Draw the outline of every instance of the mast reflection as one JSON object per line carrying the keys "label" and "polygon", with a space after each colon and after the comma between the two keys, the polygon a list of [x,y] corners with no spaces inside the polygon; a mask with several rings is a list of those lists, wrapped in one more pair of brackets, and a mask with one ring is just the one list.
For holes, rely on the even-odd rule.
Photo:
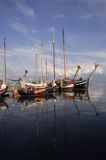
{"label": "mast reflection", "polygon": [[[89,91],[87,90],[82,90],[78,92],[64,92],[63,95],[64,99],[66,99],[72,101],[77,111],[77,113],[80,117],[82,111],[83,113],[86,112],[90,112],[89,108],[88,111],[86,109],[87,107],[84,108],[84,104],[82,103],[86,103],[90,104],[89,107],[92,107],[93,111],[94,111],[96,116],[100,115],[99,114],[99,113],[95,105],[91,100],[89,93]],[[82,108],[83,105],[83,110]]]}
{"label": "mast reflection", "polygon": [[9,110],[9,107],[7,103],[6,103],[4,98],[0,98],[0,109],[2,113],[3,111],[1,118],[1,127],[2,135],[3,139],[6,139],[7,136],[6,135],[7,121],[7,114]]}

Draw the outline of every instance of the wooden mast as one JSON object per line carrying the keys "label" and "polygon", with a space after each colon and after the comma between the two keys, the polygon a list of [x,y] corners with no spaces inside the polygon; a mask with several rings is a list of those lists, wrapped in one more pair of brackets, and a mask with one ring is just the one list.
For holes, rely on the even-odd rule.
{"label": "wooden mast", "polygon": [[43,51],[43,43],[41,41],[41,72],[42,82],[43,80],[43,61],[42,57]]}
{"label": "wooden mast", "polygon": [[53,53],[53,75],[54,73],[53,78],[55,81],[55,43],[54,36],[54,32],[52,32],[52,41]]}
{"label": "wooden mast", "polygon": [[100,64],[95,64],[95,67],[89,76],[87,80],[89,81],[90,78],[95,71],[99,65]]}
{"label": "wooden mast", "polygon": [[78,72],[81,67],[78,65],[77,68],[76,72],[73,78],[74,81],[76,77]]}
{"label": "wooden mast", "polygon": [[46,82],[48,78],[48,76],[47,65],[47,59],[46,61]]}
{"label": "wooden mast", "polygon": [[6,69],[6,37],[4,37],[4,83],[7,84],[6,80],[7,80],[6,74],[7,76]]}
{"label": "wooden mast", "polygon": [[65,45],[64,32],[64,28],[62,32],[63,40],[63,48],[64,60],[64,80],[66,77],[66,56]]}
{"label": "wooden mast", "polygon": [[37,49],[35,50],[35,54],[36,66],[36,83],[38,83],[38,58]]}

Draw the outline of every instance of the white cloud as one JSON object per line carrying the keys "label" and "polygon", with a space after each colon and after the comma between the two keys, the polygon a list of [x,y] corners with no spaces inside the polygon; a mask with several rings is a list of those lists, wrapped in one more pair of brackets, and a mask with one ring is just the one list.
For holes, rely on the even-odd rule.
{"label": "white cloud", "polygon": [[28,33],[28,29],[27,26],[19,22],[14,22],[9,25],[16,31],[23,33]]}
{"label": "white cloud", "polygon": [[[35,47],[27,46],[25,47],[14,48],[8,51],[7,52],[7,58],[8,70],[9,78],[11,75],[17,76],[15,75],[19,76],[23,74],[25,69],[28,69],[30,75],[31,75],[32,77],[35,72],[35,68],[33,67],[37,66],[35,64]],[[81,60],[81,61],[77,62],[79,63],[77,64],[81,66],[81,69],[79,73],[79,77],[82,74],[90,74],[91,72],[94,68],[94,63],[90,62],[85,62],[83,58],[82,59],[83,55],[89,55],[92,60],[93,55],[96,58],[96,56],[104,60],[106,57],[105,51],[98,52],[90,51],[91,52],[74,53],[75,56],[79,56]],[[48,60],[48,72],[51,74],[53,71],[53,67],[52,60],[53,60],[51,52],[52,50],[51,46],[47,46],[49,45],[45,46],[43,54],[43,63],[45,66],[45,60]],[[64,69],[64,65],[63,59],[62,55],[61,58],[58,56],[56,56],[56,74],[59,75],[63,75]],[[68,65],[67,63],[68,68],[68,72],[69,76],[74,75],[77,68],[76,64],[73,62],[68,57]],[[100,64],[96,71],[96,74],[101,74],[105,73],[105,63],[104,66]],[[0,57],[0,64],[3,64],[3,50],[0,50],[0,53],[2,53]],[[58,55],[61,51],[60,49],[56,49],[56,54],[58,51]],[[41,60],[39,63],[39,70],[41,70]],[[13,66],[15,66],[15,71],[13,67]],[[3,70],[3,67],[1,67],[1,70]],[[39,47],[38,50],[40,49]],[[94,60],[96,61],[96,59]],[[101,61],[100,63],[102,63]]]}
{"label": "white cloud", "polygon": [[72,53],[68,52],[68,54],[72,54],[76,56],[88,56],[98,58],[96,57],[101,58],[106,58],[106,51],[85,51],[83,52],[78,52]]}
{"label": "white cloud", "polygon": [[37,34],[38,32],[38,31],[24,24],[19,22],[19,21],[15,22],[12,22],[10,25],[11,28],[18,32],[26,34]]}
{"label": "white cloud", "polygon": [[55,16],[57,17],[55,18],[60,19],[64,19],[65,17],[63,14],[59,14]]}
{"label": "white cloud", "polygon": [[24,2],[23,4],[22,1],[17,1],[16,4],[18,11],[26,16],[33,18],[37,17],[35,15],[35,11]]}

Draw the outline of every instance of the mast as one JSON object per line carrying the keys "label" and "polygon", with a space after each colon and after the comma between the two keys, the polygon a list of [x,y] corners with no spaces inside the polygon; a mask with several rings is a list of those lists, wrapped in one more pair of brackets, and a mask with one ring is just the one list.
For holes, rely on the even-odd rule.
{"label": "mast", "polygon": [[78,65],[77,68],[77,70],[73,78],[74,81],[76,77],[78,72],[81,67]]}
{"label": "mast", "polygon": [[48,76],[47,69],[47,59],[46,61],[46,81]]}
{"label": "mast", "polygon": [[54,35],[55,37],[54,32],[52,32],[52,41],[53,53],[53,75],[54,73],[53,77],[55,81],[55,44]]}
{"label": "mast", "polygon": [[100,64],[95,64],[95,67],[89,76],[87,80],[89,81],[90,78],[95,71],[99,65]]}
{"label": "mast", "polygon": [[35,50],[35,54],[36,66],[36,83],[38,83],[38,58],[37,49]]}
{"label": "mast", "polygon": [[62,32],[63,40],[63,48],[64,60],[64,80],[66,77],[66,57],[65,44],[64,32],[64,28]]}
{"label": "mast", "polygon": [[43,80],[43,61],[42,57],[43,49],[43,43],[41,41],[41,72],[42,82]]}
{"label": "mast", "polygon": [[6,74],[7,76],[6,69],[6,37],[4,37],[4,83],[6,84],[7,83],[6,80],[7,79]]}

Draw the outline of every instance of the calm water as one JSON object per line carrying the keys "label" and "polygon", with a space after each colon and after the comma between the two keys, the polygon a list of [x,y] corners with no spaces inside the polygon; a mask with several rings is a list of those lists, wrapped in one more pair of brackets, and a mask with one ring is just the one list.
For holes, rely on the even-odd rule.
{"label": "calm water", "polygon": [[0,103],[0,157],[4,157],[2,159],[10,158],[19,159],[44,159],[42,158],[51,159],[99,159],[101,160],[106,158],[106,96],[106,87],[104,83],[100,85],[94,83],[91,84],[88,92],[82,93],[57,93],[53,96],[49,98],[32,99],[28,100],[21,99],[5,98],[3,102]]}

